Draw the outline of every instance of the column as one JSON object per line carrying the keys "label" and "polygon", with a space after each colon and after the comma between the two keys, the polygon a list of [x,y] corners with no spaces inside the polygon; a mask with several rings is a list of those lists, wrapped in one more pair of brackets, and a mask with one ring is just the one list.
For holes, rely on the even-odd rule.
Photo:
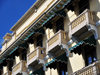
{"label": "column", "polygon": [[97,55],[97,59],[99,62],[100,58],[100,25],[98,28],[97,26],[98,31],[98,35],[97,46],[96,51]]}

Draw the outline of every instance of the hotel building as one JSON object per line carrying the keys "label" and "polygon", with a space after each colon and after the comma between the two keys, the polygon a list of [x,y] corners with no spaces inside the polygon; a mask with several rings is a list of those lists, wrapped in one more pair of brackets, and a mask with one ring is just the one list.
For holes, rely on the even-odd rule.
{"label": "hotel building", "polygon": [[4,43],[3,41],[2,46],[0,54],[0,75],[100,75],[100,0],[37,0],[32,6],[18,21],[10,30],[13,33],[8,33],[3,37],[4,39]]}

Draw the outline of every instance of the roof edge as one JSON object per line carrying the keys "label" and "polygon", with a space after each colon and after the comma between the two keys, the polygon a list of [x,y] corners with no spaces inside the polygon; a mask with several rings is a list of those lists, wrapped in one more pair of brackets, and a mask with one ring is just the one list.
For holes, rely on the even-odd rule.
{"label": "roof edge", "polygon": [[37,8],[46,0],[37,0],[26,12],[15,24],[10,30],[11,31],[16,31],[21,25],[22,24],[29,18],[31,14],[35,12],[35,9],[39,9]]}

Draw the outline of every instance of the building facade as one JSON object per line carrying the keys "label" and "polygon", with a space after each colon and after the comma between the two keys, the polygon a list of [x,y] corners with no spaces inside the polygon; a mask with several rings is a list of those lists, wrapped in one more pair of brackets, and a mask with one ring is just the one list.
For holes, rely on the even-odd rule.
{"label": "building facade", "polygon": [[0,75],[100,75],[100,0],[37,0],[33,5],[10,30],[14,33],[10,34],[12,33],[7,33],[4,37],[4,42],[3,42],[0,54]]}

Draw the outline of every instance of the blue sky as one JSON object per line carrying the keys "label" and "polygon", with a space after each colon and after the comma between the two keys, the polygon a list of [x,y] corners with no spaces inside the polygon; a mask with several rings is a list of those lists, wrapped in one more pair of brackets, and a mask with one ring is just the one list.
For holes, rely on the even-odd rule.
{"label": "blue sky", "polygon": [[36,0],[0,0],[0,46],[1,48],[2,39],[4,35],[8,32],[12,33],[9,31],[12,26],[22,17],[20,16],[23,16],[26,11],[33,5]]}

